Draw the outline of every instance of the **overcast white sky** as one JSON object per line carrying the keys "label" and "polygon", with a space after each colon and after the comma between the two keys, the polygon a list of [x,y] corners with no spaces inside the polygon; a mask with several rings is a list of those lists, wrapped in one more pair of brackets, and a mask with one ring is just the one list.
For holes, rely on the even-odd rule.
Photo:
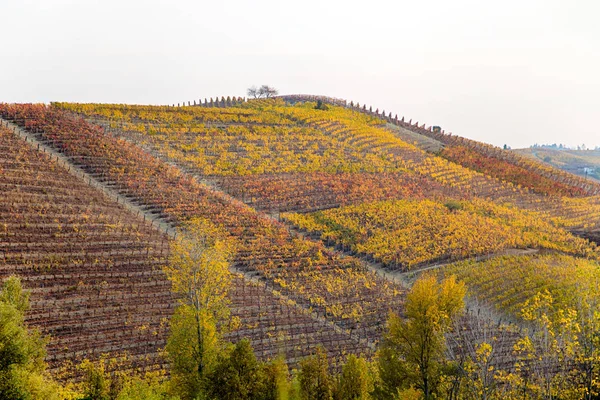
{"label": "overcast white sky", "polygon": [[243,95],[250,85],[270,84],[283,93],[323,94],[369,104],[461,135],[499,145],[506,143],[515,148],[541,143],[600,146],[599,122],[600,98],[600,1],[566,0],[441,1],[309,0],[291,2],[270,0],[245,1],[82,0],[0,0],[0,102],[42,102],[59,101],[167,104],[214,96]]}

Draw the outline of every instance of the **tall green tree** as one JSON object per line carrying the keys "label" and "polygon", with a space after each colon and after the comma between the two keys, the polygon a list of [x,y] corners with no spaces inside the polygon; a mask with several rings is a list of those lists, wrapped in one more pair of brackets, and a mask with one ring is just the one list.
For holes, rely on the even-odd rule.
{"label": "tall green tree", "polygon": [[332,397],[333,380],[329,372],[329,364],[326,352],[322,347],[318,347],[315,354],[302,359],[299,364],[300,368],[297,376],[300,392],[300,398],[303,400],[330,400]]}
{"label": "tall green tree", "polygon": [[178,306],[172,318],[170,335],[166,347],[171,363],[172,388],[184,399],[194,399],[201,395],[204,378],[215,362],[219,348],[219,338],[218,329],[219,323],[228,319],[229,313],[227,294],[232,279],[228,267],[235,248],[232,241],[223,231],[204,219],[192,219],[181,227],[176,240],[172,242],[169,263],[165,270],[168,277],[172,284],[172,289],[178,299]]}
{"label": "tall green tree", "polygon": [[290,379],[288,366],[283,356],[280,356],[271,361],[263,366],[264,376],[264,393],[263,400],[288,400],[290,397]]}
{"label": "tall green tree", "polygon": [[333,398],[336,400],[367,400],[371,398],[370,395],[374,388],[374,380],[370,365],[364,358],[350,354],[342,368],[341,374],[338,376]]}
{"label": "tall green tree", "polygon": [[379,352],[378,362],[381,384],[377,391],[377,397],[383,399],[395,399],[401,391],[412,388],[420,390],[425,399],[432,399],[438,395],[444,372],[446,344],[445,335],[451,328],[452,322],[464,309],[464,298],[466,291],[463,283],[457,283],[454,277],[450,277],[439,283],[434,276],[426,275],[415,282],[407,297],[403,318],[391,312],[388,322],[388,329]]}
{"label": "tall green tree", "polygon": [[231,351],[221,353],[217,363],[207,377],[207,391],[209,398],[217,400],[259,400],[265,398],[266,391],[262,366],[256,359],[249,341],[245,339],[238,342]]}

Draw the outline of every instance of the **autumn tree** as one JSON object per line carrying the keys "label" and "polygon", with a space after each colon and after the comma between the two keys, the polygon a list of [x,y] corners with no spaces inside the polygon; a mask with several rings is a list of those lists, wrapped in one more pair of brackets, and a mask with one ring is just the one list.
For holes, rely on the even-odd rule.
{"label": "autumn tree", "polygon": [[167,394],[168,385],[161,373],[155,372],[142,373],[130,370],[119,369],[120,362],[126,360],[102,357],[96,361],[84,360],[77,368],[82,372],[81,381],[76,385],[77,391],[82,397],[75,397],[80,400],[177,400],[178,396],[171,397]]}
{"label": "autumn tree", "polygon": [[459,318],[455,321],[453,333],[449,337],[449,342],[447,355],[457,373],[448,380],[450,384],[446,393],[446,398],[465,399],[474,399],[489,400],[503,398],[504,388],[501,383],[506,373],[498,368],[504,354],[502,343],[512,343],[516,331],[516,327],[498,322],[494,322],[491,317],[479,311],[476,318],[469,317]]}
{"label": "autumn tree", "polygon": [[332,389],[333,383],[332,378],[329,372],[329,364],[326,352],[322,347],[318,347],[314,355],[306,357],[300,361],[300,366],[297,377],[300,390],[300,398],[303,400],[330,400],[332,395]]}
{"label": "autumn tree", "polygon": [[231,282],[231,275],[228,268],[234,249],[232,241],[228,239],[223,231],[204,219],[194,219],[183,225],[171,247],[169,264],[165,269],[167,275],[172,284],[172,290],[178,299],[178,305],[172,318],[170,335],[166,347],[171,363],[171,373],[173,386],[184,399],[196,398],[202,391],[203,381],[207,372],[215,362],[219,346],[219,323],[226,320],[229,315],[227,292]]}
{"label": "autumn tree", "polygon": [[24,291],[19,278],[12,276],[4,281],[0,290],[0,398],[5,400],[20,399],[39,399],[50,400],[59,398],[59,387],[47,376],[45,371],[46,365],[44,361],[45,355],[45,341],[37,330],[28,329],[25,323],[25,313],[29,307],[29,294]]}
{"label": "autumn tree", "polygon": [[580,328],[577,352],[576,358],[576,362],[580,369],[579,373],[575,374],[574,379],[575,384],[580,390],[580,398],[587,400],[595,399],[600,393],[600,313],[598,312],[600,306],[597,294],[594,288],[598,288],[598,282],[596,281],[586,290],[580,290],[577,303],[578,323]]}
{"label": "autumn tree", "polygon": [[373,391],[374,385],[374,379],[370,364],[363,358],[350,354],[347,359],[337,380],[333,397],[334,400],[366,400],[371,398],[369,394]]}
{"label": "autumn tree", "polygon": [[505,381],[510,385],[513,392],[518,394],[548,399],[563,398],[579,398],[584,397],[573,384],[571,374],[575,372],[579,377],[580,373],[573,370],[579,349],[579,335],[581,328],[577,316],[577,310],[570,307],[557,307],[553,296],[547,289],[538,293],[526,301],[521,311],[521,318],[530,324],[529,328],[524,331],[524,335],[516,343],[514,347],[515,366],[512,373],[506,375]]}
{"label": "autumn tree", "polygon": [[401,391],[413,388],[420,390],[425,399],[432,399],[438,394],[444,373],[443,369],[446,363],[446,342],[445,335],[451,328],[453,320],[462,312],[464,305],[465,287],[452,276],[439,283],[434,276],[426,275],[415,282],[407,297],[403,318],[391,312],[388,322],[388,329],[379,352],[378,362],[381,384],[377,391],[377,397],[384,399],[394,399]]}

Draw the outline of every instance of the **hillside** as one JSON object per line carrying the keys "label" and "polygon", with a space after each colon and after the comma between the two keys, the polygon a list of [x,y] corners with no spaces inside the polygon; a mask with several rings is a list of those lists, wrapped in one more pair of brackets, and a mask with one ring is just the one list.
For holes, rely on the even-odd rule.
{"label": "hillside", "polygon": [[53,157],[34,148],[3,126],[0,130],[0,163],[2,195],[0,201],[1,250],[0,273],[3,278],[16,272],[23,280],[25,287],[32,290],[32,308],[27,317],[28,322],[40,326],[51,338],[48,361],[56,369],[66,360],[76,361],[85,353],[92,358],[108,352],[118,356],[127,350],[131,362],[142,367],[160,367],[164,363],[157,359],[158,349],[165,344],[166,329],[161,320],[172,313],[173,303],[169,284],[161,270],[166,261],[169,247],[168,238],[142,219],[71,173]]}
{"label": "hillside", "polygon": [[557,168],[582,177],[588,179],[600,180],[600,150],[586,150],[558,149],[547,147],[534,147],[536,148],[517,149],[513,150],[514,152],[547,164]]}
{"label": "hillside", "polygon": [[[600,258],[600,185],[520,155],[417,124],[352,102],[315,96],[284,96],[274,99],[247,101],[229,98],[185,106],[150,106],[103,104],[0,104],[0,115],[10,129],[1,129],[0,184],[8,195],[0,199],[1,276],[18,273],[32,292],[33,306],[27,320],[51,336],[48,360],[54,369],[83,358],[130,353],[129,364],[117,368],[166,369],[163,349],[176,300],[164,271],[178,233],[192,220],[201,219],[219,228],[236,250],[229,267],[234,277],[227,296],[233,318],[223,336],[234,343],[247,337],[261,361],[282,355],[293,368],[320,345],[338,367],[349,354],[372,356],[383,336],[390,311],[403,315],[407,294],[415,274],[430,270],[441,276],[455,275],[467,284],[472,314],[461,323],[466,331],[507,315],[519,323],[521,309],[539,292],[547,289],[561,305],[576,307],[579,290],[589,299],[597,280],[594,270]],[[504,353],[497,366],[513,368],[509,354],[514,334],[498,345]],[[499,314],[479,314],[479,304]],[[322,100],[328,106],[317,110],[315,100]]]}

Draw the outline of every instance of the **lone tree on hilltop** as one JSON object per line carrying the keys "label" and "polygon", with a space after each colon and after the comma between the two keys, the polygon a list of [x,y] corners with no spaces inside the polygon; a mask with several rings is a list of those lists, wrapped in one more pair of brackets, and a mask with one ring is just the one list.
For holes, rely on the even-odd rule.
{"label": "lone tree on hilltop", "polygon": [[251,97],[256,99],[261,98],[271,98],[277,95],[278,95],[278,90],[275,88],[267,85],[262,85],[260,88],[256,88],[256,86],[253,86],[248,89],[247,92],[248,97]]}

